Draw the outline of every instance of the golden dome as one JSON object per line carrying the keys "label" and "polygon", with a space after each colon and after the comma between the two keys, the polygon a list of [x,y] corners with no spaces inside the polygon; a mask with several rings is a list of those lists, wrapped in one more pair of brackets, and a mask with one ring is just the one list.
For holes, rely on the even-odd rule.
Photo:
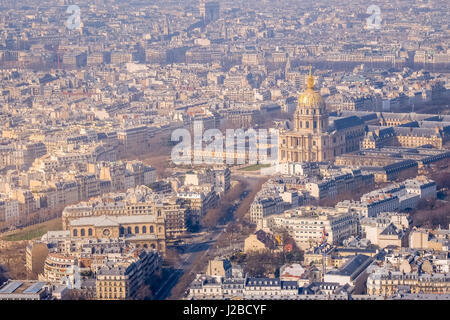
{"label": "golden dome", "polygon": [[314,79],[311,73],[311,66],[310,68],[309,75],[307,79],[307,88],[304,92],[300,94],[298,101],[298,107],[301,108],[321,108],[326,106],[322,97],[314,88],[315,84],[314,83]]}

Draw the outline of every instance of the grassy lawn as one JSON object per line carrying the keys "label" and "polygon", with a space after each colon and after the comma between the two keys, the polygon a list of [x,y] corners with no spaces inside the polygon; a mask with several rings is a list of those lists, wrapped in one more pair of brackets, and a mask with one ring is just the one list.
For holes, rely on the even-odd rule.
{"label": "grassy lawn", "polygon": [[238,170],[245,171],[254,171],[262,169],[260,168],[265,168],[270,167],[270,164],[254,164],[240,169]]}
{"label": "grassy lawn", "polygon": [[61,218],[57,218],[46,222],[26,227],[27,228],[17,230],[7,235],[2,237],[2,240],[11,241],[30,240],[34,239],[39,238],[43,235],[48,231],[61,230],[62,228],[62,222]]}

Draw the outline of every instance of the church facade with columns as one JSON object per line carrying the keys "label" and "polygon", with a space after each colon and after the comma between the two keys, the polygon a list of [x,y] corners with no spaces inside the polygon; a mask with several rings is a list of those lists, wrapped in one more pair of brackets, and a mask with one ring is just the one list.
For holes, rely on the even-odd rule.
{"label": "church facade with columns", "polygon": [[310,71],[307,81],[307,87],[305,91],[299,95],[298,106],[294,114],[293,125],[293,129],[281,131],[279,138],[279,160],[281,163],[292,162],[312,162],[329,161],[342,154],[359,150],[361,141],[363,140],[365,132],[365,126],[363,121],[359,117],[353,116],[329,121],[329,115],[324,101],[320,93],[316,91],[313,77]]}

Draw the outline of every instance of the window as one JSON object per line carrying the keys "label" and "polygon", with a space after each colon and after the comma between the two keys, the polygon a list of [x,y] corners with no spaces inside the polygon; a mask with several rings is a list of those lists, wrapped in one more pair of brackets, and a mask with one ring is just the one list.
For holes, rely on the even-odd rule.
{"label": "window", "polygon": [[80,231],[81,235],[81,236],[85,236],[85,229],[81,229],[81,233]]}
{"label": "window", "polygon": [[147,229],[146,226],[143,226],[142,228],[142,232],[143,234],[147,233]]}
{"label": "window", "polygon": [[152,226],[150,226],[150,233],[154,233],[154,227]]}
{"label": "window", "polygon": [[79,236],[78,235],[77,229],[74,229],[73,232],[73,236],[75,237]]}
{"label": "window", "polygon": [[135,234],[138,234],[139,232],[139,227],[136,226],[134,232],[135,230]]}
{"label": "window", "polygon": [[93,232],[91,228],[89,228],[88,231],[88,236],[92,236],[93,234]]}
{"label": "window", "polygon": [[305,124],[306,124],[306,128],[309,128],[309,121],[306,121]]}
{"label": "window", "polygon": [[127,227],[127,233],[130,234],[132,233],[131,227]]}

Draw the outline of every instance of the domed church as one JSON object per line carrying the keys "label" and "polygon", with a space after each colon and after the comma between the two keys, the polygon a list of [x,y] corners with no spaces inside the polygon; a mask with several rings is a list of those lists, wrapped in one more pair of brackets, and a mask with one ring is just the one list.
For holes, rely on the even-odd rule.
{"label": "domed church", "polygon": [[345,118],[341,118],[330,121],[325,103],[322,97],[315,89],[314,79],[311,73],[311,66],[310,68],[306,90],[300,94],[298,101],[298,106],[295,112],[293,122],[293,130],[280,132],[279,139],[279,160],[281,163],[292,162],[316,162],[333,160],[335,157],[345,153],[359,150],[361,141],[364,138],[365,128],[364,122],[359,118],[355,116]]}

